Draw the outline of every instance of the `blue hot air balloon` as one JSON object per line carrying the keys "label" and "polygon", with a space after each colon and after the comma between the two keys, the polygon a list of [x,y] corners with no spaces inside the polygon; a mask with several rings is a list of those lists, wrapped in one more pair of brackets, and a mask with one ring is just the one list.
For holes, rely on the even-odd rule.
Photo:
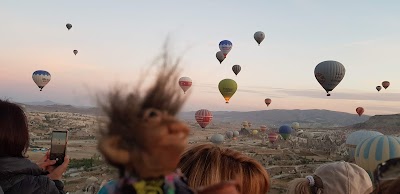
{"label": "blue hot air balloon", "polygon": [[37,70],[32,74],[32,78],[33,80],[37,85],[40,89],[40,91],[48,84],[51,79],[51,77],[50,73],[44,70]]}
{"label": "blue hot air balloon", "polygon": [[219,47],[223,54],[224,54],[225,58],[226,56],[230,51],[232,48],[232,42],[231,42],[228,40],[223,40],[219,43]]}
{"label": "blue hot air balloon", "polygon": [[284,140],[288,139],[290,135],[292,132],[292,128],[288,125],[282,125],[279,129],[279,133],[282,137]]}

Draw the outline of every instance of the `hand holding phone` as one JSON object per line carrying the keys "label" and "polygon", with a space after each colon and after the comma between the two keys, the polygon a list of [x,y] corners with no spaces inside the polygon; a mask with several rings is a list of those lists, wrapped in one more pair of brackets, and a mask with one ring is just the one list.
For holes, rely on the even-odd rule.
{"label": "hand holding phone", "polygon": [[50,155],[50,160],[56,160],[56,163],[53,165],[57,166],[61,165],[64,161],[65,156],[66,152],[67,140],[67,136],[68,132],[66,131],[53,131],[52,134],[51,144]]}

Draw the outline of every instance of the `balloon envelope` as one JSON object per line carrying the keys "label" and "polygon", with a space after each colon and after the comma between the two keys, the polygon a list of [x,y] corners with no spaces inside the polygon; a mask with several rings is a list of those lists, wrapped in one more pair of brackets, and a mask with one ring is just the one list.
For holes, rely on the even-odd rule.
{"label": "balloon envelope", "polygon": [[349,155],[351,160],[354,160],[354,152],[357,145],[366,139],[377,136],[382,135],[384,135],[381,133],[376,131],[366,130],[359,130],[350,134],[347,138],[345,144],[348,150]]}
{"label": "balloon envelope", "polygon": [[278,138],[279,134],[275,133],[276,132],[272,132],[268,134],[268,136],[269,142],[274,143]]}
{"label": "balloon envelope", "polygon": [[380,86],[376,86],[376,90],[379,92],[380,91],[382,87]]}
{"label": "balloon envelope", "polygon": [[238,132],[240,131],[234,131],[233,134],[234,137],[238,137],[240,133]]}
{"label": "balloon envelope", "polygon": [[297,122],[293,122],[291,126],[293,130],[294,129],[296,130],[300,128],[300,124]]}
{"label": "balloon envelope", "polygon": [[232,70],[235,74],[236,76],[241,70],[241,66],[239,65],[234,65],[233,67],[232,65]]}
{"label": "balloon envelope", "polygon": [[356,110],[357,113],[360,117],[364,112],[364,108],[362,107],[357,107]]}
{"label": "balloon envelope", "polygon": [[345,75],[345,67],[340,63],[336,61],[323,61],[316,66],[314,72],[315,77],[322,87],[325,89],[329,97],[329,92],[331,91],[341,82]]}
{"label": "balloon envelope", "polygon": [[267,131],[267,126],[265,125],[261,125],[260,127],[260,131],[264,132]]}
{"label": "balloon envelope", "polygon": [[203,128],[204,128],[212,121],[213,117],[212,113],[209,110],[205,109],[200,109],[202,110],[198,110],[195,114],[195,118],[199,125]]}
{"label": "balloon envelope", "polygon": [[216,54],[216,57],[217,59],[220,63],[220,65],[225,58],[225,56],[222,51],[218,51]]}
{"label": "balloon envelope", "polygon": [[48,84],[51,79],[51,77],[50,73],[44,70],[37,70],[32,74],[32,78],[33,80],[40,89],[40,91]]}
{"label": "balloon envelope", "polygon": [[258,130],[253,130],[252,133],[253,135],[257,135],[258,134]]}
{"label": "balloon envelope", "polygon": [[267,106],[267,107],[271,104],[272,100],[270,98],[266,98],[265,101],[265,102]]}
{"label": "balloon envelope", "polygon": [[215,144],[219,144],[223,143],[224,139],[224,136],[220,134],[214,134],[211,138],[211,142]]}
{"label": "balloon envelope", "polygon": [[73,52],[75,55],[79,52],[77,50],[73,50]]}
{"label": "balloon envelope", "polygon": [[390,83],[389,81],[383,81],[382,84],[382,86],[386,89],[389,87]]}
{"label": "balloon envelope", "polygon": [[67,22],[66,26],[69,31],[72,27],[72,24],[68,23]]}
{"label": "balloon envelope", "polygon": [[265,37],[265,34],[261,31],[257,31],[256,33],[255,31],[254,38],[255,40],[258,44],[259,46],[260,44],[264,39]]}
{"label": "balloon envelope", "polygon": [[180,87],[181,87],[184,92],[184,93],[192,86],[192,82],[191,78],[187,77],[181,77],[178,82]]}
{"label": "balloon envelope", "polygon": [[230,79],[225,79],[220,81],[218,87],[220,92],[224,98],[227,104],[228,103],[229,103],[230,98],[234,95],[237,89],[237,84],[234,80]]}
{"label": "balloon envelope", "polygon": [[224,55],[225,56],[229,53],[232,48],[233,45],[232,44],[229,40],[223,40],[219,43],[219,47],[222,52]]}
{"label": "balloon envelope", "polygon": [[292,132],[292,128],[288,125],[282,125],[279,129],[279,133],[282,137],[284,140],[288,139],[290,135]]}
{"label": "balloon envelope", "polygon": [[247,121],[243,121],[242,124],[243,129],[244,128],[248,128],[249,126],[248,122]]}

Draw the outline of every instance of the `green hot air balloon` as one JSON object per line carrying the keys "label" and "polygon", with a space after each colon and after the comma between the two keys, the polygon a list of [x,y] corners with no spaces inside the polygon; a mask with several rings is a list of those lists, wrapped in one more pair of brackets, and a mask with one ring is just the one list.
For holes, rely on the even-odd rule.
{"label": "green hot air balloon", "polygon": [[230,98],[233,96],[237,89],[237,84],[234,80],[230,79],[225,79],[220,81],[218,87],[220,92],[224,98],[227,104],[228,103],[229,103]]}

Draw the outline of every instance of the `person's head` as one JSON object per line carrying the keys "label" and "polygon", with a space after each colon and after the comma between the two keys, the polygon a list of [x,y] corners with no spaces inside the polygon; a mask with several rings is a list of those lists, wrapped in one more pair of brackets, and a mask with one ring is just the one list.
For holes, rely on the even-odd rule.
{"label": "person's head", "polygon": [[322,165],[316,169],[313,175],[308,176],[305,178],[298,178],[293,180],[289,182],[289,187],[288,194],[335,194],[339,193],[348,194],[368,194],[372,191],[373,187],[371,180],[367,172],[363,169],[355,164],[341,161],[342,162],[335,162]]}
{"label": "person's head", "polygon": [[400,193],[400,158],[392,158],[378,165],[373,174],[373,179],[376,186],[372,194],[385,194]]}
{"label": "person's head", "polygon": [[254,194],[263,193],[267,193],[270,187],[270,181],[268,173],[260,163],[253,159],[237,151],[227,148],[222,148],[212,144],[206,144],[202,145],[199,145],[189,148],[182,156],[178,166],[187,177],[187,179],[189,186],[195,189],[206,186],[212,185],[224,181],[235,180],[239,182],[241,193],[256,193]]}
{"label": "person's head", "polygon": [[27,119],[25,114],[21,107],[16,104],[8,102],[9,101],[0,100],[0,157],[10,156],[11,157],[23,157],[29,145],[29,136]]}

